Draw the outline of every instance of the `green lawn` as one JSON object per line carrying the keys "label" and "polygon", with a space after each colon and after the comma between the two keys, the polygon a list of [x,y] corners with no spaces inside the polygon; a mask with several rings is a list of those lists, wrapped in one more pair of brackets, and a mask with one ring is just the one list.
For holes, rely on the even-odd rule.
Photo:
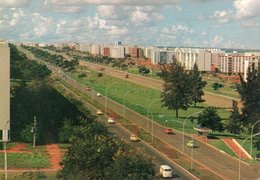
{"label": "green lawn", "polygon": [[[234,85],[226,83],[222,84],[225,86],[223,87],[222,87],[216,90],[214,90],[212,86],[214,82],[210,81],[207,81],[207,83],[208,83],[204,89],[206,91],[218,94],[220,94],[236,98],[239,98],[239,95],[234,86]],[[218,83],[221,84],[221,82]]]}
{"label": "green lawn", "polygon": [[213,139],[215,140],[210,140],[209,143],[210,144],[218,149],[219,149],[230,155],[234,157],[237,157],[235,153],[220,139]]}
{"label": "green lawn", "polygon": [[[160,98],[161,91],[159,91],[142,86],[113,77],[104,74],[103,77],[97,77],[97,72],[92,71],[88,69],[81,68],[80,72],[68,73],[67,74],[78,81],[88,86],[92,87],[95,91],[100,92],[104,97],[106,94],[106,89],[108,97],[122,104],[124,104],[128,107],[146,116],[147,114],[148,106],[151,102],[155,101]],[[152,113],[154,119],[159,122],[163,124],[167,119],[168,121],[167,125],[175,129],[182,130],[182,121],[190,115],[202,111],[207,105],[203,103],[199,103],[197,108],[193,107],[189,108],[187,111],[181,110],[179,112],[179,118],[175,118],[175,112],[171,111],[164,107],[162,107],[162,103],[158,101],[152,104],[150,108],[150,118]],[[190,120],[186,121],[185,128],[187,133],[188,131],[191,132],[196,125],[196,118],[192,124]],[[229,112],[225,109],[218,109],[219,115],[224,119],[228,118]],[[82,72],[85,71],[87,75],[87,78],[78,78],[78,74]],[[133,92],[128,92],[133,89],[136,90]],[[118,83],[117,84],[110,86],[114,83]]]}
{"label": "green lawn", "polygon": [[[8,162],[8,168],[48,168],[50,165],[49,159],[49,155],[44,153],[36,152],[32,153],[9,153],[7,154]],[[4,153],[0,153],[0,168],[4,168]]]}
{"label": "green lawn", "polygon": [[[57,173],[55,172],[29,172],[31,171],[27,172],[21,173],[20,172],[15,173],[11,172],[13,173],[8,172],[8,179],[13,180],[42,180],[46,179],[47,180],[55,180],[57,179],[56,176]],[[4,173],[0,173],[0,179],[5,179],[5,175]]]}

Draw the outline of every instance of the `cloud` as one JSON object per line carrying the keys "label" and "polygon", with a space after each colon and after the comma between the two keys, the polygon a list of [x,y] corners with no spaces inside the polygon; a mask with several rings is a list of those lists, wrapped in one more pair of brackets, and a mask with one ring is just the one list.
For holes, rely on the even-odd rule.
{"label": "cloud", "polygon": [[216,19],[219,23],[226,23],[230,22],[233,18],[233,12],[231,11],[221,10],[223,11],[215,11],[213,16],[211,16],[212,19]]}
{"label": "cloud", "polygon": [[95,5],[111,5],[134,6],[142,6],[153,5],[160,6],[169,5],[173,5],[179,2],[179,0],[165,0],[161,1],[155,0],[131,0],[127,1],[123,0],[45,0],[45,4],[49,4],[62,6],[67,5],[84,5],[82,4],[88,5],[86,4]]}
{"label": "cloud", "polygon": [[260,6],[260,1],[258,0],[235,0],[233,3],[233,5],[236,10],[236,18],[240,19],[247,18],[252,18],[258,16],[260,16],[260,10],[259,12]]}
{"label": "cloud", "polygon": [[3,7],[23,7],[28,6],[31,2],[31,0],[0,0],[0,8]]}
{"label": "cloud", "polygon": [[169,28],[164,28],[162,31],[162,33],[169,34],[179,34],[188,33],[192,33],[195,31],[191,29],[190,29],[186,26],[179,24],[177,25],[173,25]]}

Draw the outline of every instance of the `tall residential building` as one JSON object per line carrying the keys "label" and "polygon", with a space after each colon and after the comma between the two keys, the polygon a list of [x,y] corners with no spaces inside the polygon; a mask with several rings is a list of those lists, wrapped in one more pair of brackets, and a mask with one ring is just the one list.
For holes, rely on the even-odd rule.
{"label": "tall residential building", "polygon": [[125,56],[125,51],[124,48],[125,50],[124,46],[119,45],[121,46],[115,45],[113,46],[111,46],[110,49],[110,56],[113,58],[124,58]]}
{"label": "tall residential building", "polygon": [[7,43],[3,42],[0,41],[0,132],[2,135],[2,139],[0,139],[1,140],[6,141],[9,139],[8,134],[9,129],[10,131],[10,49]]}
{"label": "tall residential building", "polygon": [[241,73],[244,74],[244,78],[246,78],[247,71],[249,66],[253,63],[258,64],[259,61],[260,63],[260,56],[256,56],[253,54],[255,54],[259,55],[256,53],[247,53],[243,54],[233,53],[234,54],[229,54],[219,55],[220,63],[220,70],[222,73],[235,74]]}
{"label": "tall residential building", "polygon": [[96,55],[100,55],[100,45],[99,45],[94,44],[90,45],[90,54]]}

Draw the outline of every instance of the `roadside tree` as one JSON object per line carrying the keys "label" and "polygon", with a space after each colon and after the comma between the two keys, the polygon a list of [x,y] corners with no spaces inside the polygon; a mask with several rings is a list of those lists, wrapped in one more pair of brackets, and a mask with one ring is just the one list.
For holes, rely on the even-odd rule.
{"label": "roadside tree", "polygon": [[232,106],[231,115],[230,115],[227,128],[230,133],[239,134],[241,132],[243,128],[242,127],[241,116],[239,112],[238,106],[236,105],[238,105],[237,101],[232,100],[234,101],[232,101]]}
{"label": "roadside tree", "polygon": [[248,69],[247,77],[245,81],[242,76],[243,75],[240,75],[240,79],[241,83],[238,87],[238,91],[241,97],[241,99],[243,103],[242,116],[243,114],[243,124],[246,128],[251,126],[259,119],[260,115],[260,68],[260,64],[259,62],[258,67],[253,63]]}
{"label": "roadside tree", "polygon": [[222,124],[220,116],[219,116],[215,107],[207,107],[203,112],[199,114],[198,119],[198,125],[199,123],[202,127],[206,127],[212,129],[214,131],[220,131],[220,133],[223,129],[223,124]]}
{"label": "roadside tree", "polygon": [[195,108],[198,102],[202,102],[206,101],[202,99],[203,94],[204,96],[204,92],[203,90],[207,83],[204,81],[203,81],[199,71],[198,68],[197,64],[195,63],[190,75],[191,75],[192,91],[191,96],[193,101],[195,105]]}
{"label": "roadside tree", "polygon": [[164,106],[168,107],[168,109],[177,111],[176,112],[176,117],[178,117],[178,110],[180,109],[187,110],[190,105],[192,104],[192,100],[191,95],[192,91],[191,87],[192,85],[190,76],[185,69],[185,67],[179,62],[178,61],[174,55],[173,59],[173,63],[171,64],[166,64],[161,67],[162,74],[161,76],[164,81],[163,87],[163,91],[161,94],[163,105]]}

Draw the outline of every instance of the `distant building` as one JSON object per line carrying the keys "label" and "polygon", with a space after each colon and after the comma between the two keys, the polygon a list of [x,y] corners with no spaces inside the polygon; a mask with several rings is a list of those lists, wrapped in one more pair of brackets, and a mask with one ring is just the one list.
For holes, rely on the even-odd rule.
{"label": "distant building", "polygon": [[100,55],[100,45],[99,45],[94,44],[90,45],[90,53],[94,55]]}
{"label": "distant building", "polygon": [[125,56],[125,52],[124,48],[125,50],[124,46],[120,46],[116,45],[115,46],[111,46],[110,49],[110,56],[113,58],[124,58]]}
{"label": "distant building", "polygon": [[2,139],[0,139],[1,140],[6,141],[9,139],[8,134],[9,129],[10,131],[10,49],[7,43],[3,42],[0,41],[0,89],[0,131]]}
{"label": "distant building", "polygon": [[219,55],[220,67],[220,72],[230,74],[240,74],[238,73],[244,74],[244,79],[246,79],[246,76],[248,68],[252,63],[255,63],[257,65],[260,61],[260,53],[252,53],[248,52],[243,54],[236,53]]}

